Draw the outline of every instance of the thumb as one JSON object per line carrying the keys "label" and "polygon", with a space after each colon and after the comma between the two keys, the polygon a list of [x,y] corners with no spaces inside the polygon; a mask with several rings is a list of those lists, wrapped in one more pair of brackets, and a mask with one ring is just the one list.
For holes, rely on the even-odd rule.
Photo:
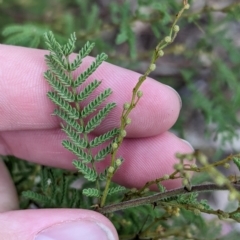
{"label": "thumb", "polygon": [[116,230],[110,221],[102,215],[94,211],[78,209],[41,209],[37,210],[23,210],[0,213],[0,233],[1,239],[16,240],[77,240],[81,239],[90,240],[117,240],[118,238]]}
{"label": "thumb", "polygon": [[4,240],[77,240],[81,239],[88,240],[117,240],[118,238],[116,230],[110,221],[102,215],[94,211],[78,209],[52,209],[18,210],[13,210],[18,208],[18,200],[15,188],[9,173],[3,162],[0,159],[0,239]]}
{"label": "thumb", "polygon": [[0,213],[6,211],[17,209],[18,209],[19,206],[18,201],[17,192],[15,188],[14,184],[8,171],[2,159],[0,157]]}

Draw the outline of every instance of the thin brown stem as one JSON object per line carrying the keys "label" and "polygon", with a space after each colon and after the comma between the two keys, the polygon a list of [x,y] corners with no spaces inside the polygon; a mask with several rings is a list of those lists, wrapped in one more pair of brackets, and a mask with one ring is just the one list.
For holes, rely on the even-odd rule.
{"label": "thin brown stem", "polygon": [[[150,196],[138,198],[123,202],[106,206],[102,208],[99,208],[98,211],[103,214],[109,213],[129,208],[134,207],[141,206],[139,205],[153,204],[165,198],[171,197],[183,194],[195,193],[193,192],[199,193],[208,191],[225,190],[229,190],[228,186],[219,186],[213,183],[208,183],[210,184],[205,184],[192,186],[192,187],[191,191],[189,191],[185,188],[179,188],[171,190],[166,192],[160,193],[155,194]],[[238,184],[232,184],[232,185],[236,190],[240,191],[240,185]]]}

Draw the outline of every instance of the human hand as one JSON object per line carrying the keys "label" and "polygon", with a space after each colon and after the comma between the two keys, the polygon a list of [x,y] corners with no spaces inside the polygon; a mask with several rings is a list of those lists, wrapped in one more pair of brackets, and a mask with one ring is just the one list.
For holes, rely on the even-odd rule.
{"label": "human hand", "polygon": [[[59,119],[51,116],[54,106],[46,96],[49,87],[43,76],[46,66],[44,62],[44,55],[48,52],[40,50],[1,45],[0,47],[0,155],[13,155],[40,164],[67,169],[73,169],[71,162],[74,156],[61,146],[61,142],[65,137],[60,128]],[[115,181],[128,187],[141,187],[148,181],[160,177],[164,174],[171,173],[173,165],[176,161],[175,152],[192,152],[191,146],[168,131],[175,122],[179,114],[181,106],[180,96],[171,88],[149,78],[142,86],[143,96],[134,110],[130,114],[132,122],[127,128],[127,135],[120,149],[118,154],[124,158],[124,162],[114,177]],[[65,239],[71,240],[80,239],[118,239],[116,231],[110,221],[102,215],[94,211],[77,209],[54,209],[18,210],[18,203],[16,191],[8,173],[2,161],[0,161],[0,218],[0,239],[7,240],[37,240],[54,239],[58,240]],[[117,102],[117,107],[113,110],[101,125],[95,130],[94,134],[100,134],[118,125],[123,103],[130,101],[133,88],[140,75],[134,72],[113,65],[105,62],[89,79],[102,79],[101,88],[110,87],[114,92],[107,100]],[[165,187],[170,188],[179,187],[180,180],[166,181]],[[83,63],[78,72],[85,68],[93,60],[89,57]],[[106,167],[107,163],[102,162],[100,168]]]}

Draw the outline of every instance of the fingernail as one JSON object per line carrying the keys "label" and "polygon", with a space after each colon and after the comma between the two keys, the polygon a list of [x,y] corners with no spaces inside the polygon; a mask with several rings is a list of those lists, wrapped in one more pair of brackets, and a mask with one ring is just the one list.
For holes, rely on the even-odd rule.
{"label": "fingernail", "polygon": [[194,149],[192,145],[187,141],[185,139],[181,139],[182,141],[189,145],[192,149],[194,152]]}
{"label": "fingernail", "polygon": [[73,221],[60,223],[52,226],[40,232],[35,238],[35,240],[77,240],[81,239],[88,240],[113,240],[115,239],[113,234],[111,230],[107,227],[101,223],[93,221],[94,220],[87,220],[83,220]]}
{"label": "fingernail", "polygon": [[167,85],[165,85],[171,89],[173,90],[171,91],[174,91],[178,97],[180,105],[180,109],[182,106],[182,101],[180,96],[178,92],[173,88]]}

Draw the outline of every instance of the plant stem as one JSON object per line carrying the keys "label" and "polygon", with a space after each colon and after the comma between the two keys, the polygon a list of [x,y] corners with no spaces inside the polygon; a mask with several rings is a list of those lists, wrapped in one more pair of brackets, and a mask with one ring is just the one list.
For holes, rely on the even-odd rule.
{"label": "plant stem", "polygon": [[[166,198],[183,194],[188,194],[196,192],[199,193],[208,191],[225,190],[229,190],[228,186],[219,186],[216,184],[212,183],[208,183],[208,184],[197,185],[193,186],[192,187],[191,191],[186,190],[186,188],[179,188],[171,190],[166,192],[160,193],[155,194],[150,196],[138,198],[123,202],[106,206],[102,208],[99,208],[98,211],[103,214],[109,213],[129,208],[149,204],[153,204],[165,198]],[[240,191],[240,185],[238,184],[232,184],[232,185],[236,190]]]}
{"label": "plant stem", "polygon": [[[110,166],[114,166],[114,163],[116,159],[116,155],[118,150],[122,143],[124,138],[121,134],[121,132],[125,129],[127,125],[126,121],[130,113],[136,106],[139,100],[137,93],[142,84],[147,78],[152,71],[154,71],[154,69],[152,69],[152,65],[155,65],[156,62],[159,57],[158,51],[161,50],[173,42],[177,34],[177,32],[173,33],[173,28],[176,24],[180,18],[185,9],[186,0],[184,3],[184,7],[179,11],[175,18],[170,30],[169,36],[171,37],[171,41],[170,42],[166,42],[163,40],[160,41],[156,47],[151,59],[151,61],[147,69],[143,75],[139,78],[137,83],[133,89],[132,92],[132,96],[129,108],[125,110],[125,108],[123,111],[121,116],[120,131],[120,132],[117,138],[117,142],[118,146],[117,148],[112,150],[111,157],[111,161]],[[112,178],[114,174],[112,174],[112,175],[108,177],[106,183],[100,203],[100,207],[104,206],[106,201],[109,188]]]}

